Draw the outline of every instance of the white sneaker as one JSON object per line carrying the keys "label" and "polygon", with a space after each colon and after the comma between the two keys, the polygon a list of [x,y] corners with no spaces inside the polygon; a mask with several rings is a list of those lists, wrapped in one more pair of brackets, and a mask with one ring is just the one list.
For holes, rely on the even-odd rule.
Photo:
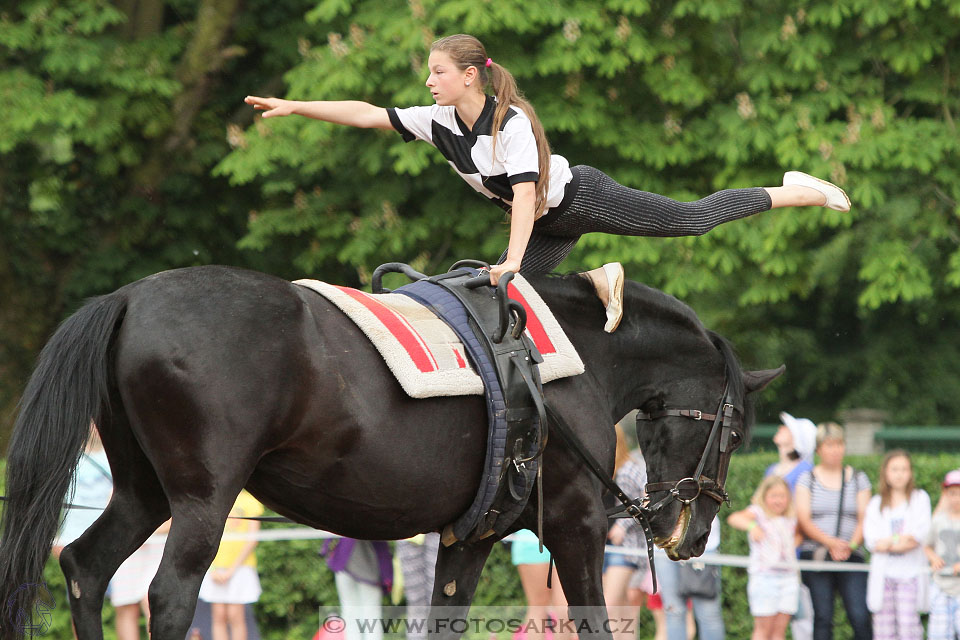
{"label": "white sneaker", "polygon": [[783,177],[783,186],[797,185],[814,189],[823,194],[826,198],[826,202],[824,206],[837,211],[846,212],[850,210],[851,203],[847,195],[844,190],[831,183],[802,172],[796,171],[787,171]]}
{"label": "white sneaker", "polygon": [[623,290],[625,278],[624,270],[620,262],[608,263],[603,265],[603,270],[607,280],[608,290],[608,302],[606,308],[606,322],[604,327],[604,331],[611,334],[619,325],[622,319],[623,313]]}

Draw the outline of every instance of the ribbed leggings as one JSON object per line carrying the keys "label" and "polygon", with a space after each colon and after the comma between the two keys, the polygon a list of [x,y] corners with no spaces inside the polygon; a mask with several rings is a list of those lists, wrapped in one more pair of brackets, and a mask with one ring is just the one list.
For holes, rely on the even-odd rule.
{"label": "ribbed leggings", "polygon": [[[572,168],[579,181],[568,206],[557,216],[547,215],[535,224],[521,264],[520,273],[542,273],[554,270],[570,253],[581,235],[592,232],[600,232],[618,235],[668,237],[701,235],[721,224],[771,209],[770,195],[762,188],[731,189],[720,191],[694,202],[679,202],[661,195],[625,187],[593,167],[580,165]],[[507,256],[505,251],[499,262]]]}

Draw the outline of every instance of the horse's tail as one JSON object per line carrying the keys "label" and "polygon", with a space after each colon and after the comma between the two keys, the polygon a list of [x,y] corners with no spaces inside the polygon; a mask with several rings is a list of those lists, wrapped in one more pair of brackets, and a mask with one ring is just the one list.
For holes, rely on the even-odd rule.
{"label": "horse's tail", "polygon": [[30,631],[31,610],[42,578],[42,573],[60,522],[61,507],[90,430],[91,420],[98,421],[109,408],[111,373],[110,345],[126,309],[126,299],[123,294],[115,293],[92,300],[63,322],[43,349],[23,395],[8,452],[6,472],[6,497],[2,515],[2,538],[0,542],[0,640],[21,636]]}

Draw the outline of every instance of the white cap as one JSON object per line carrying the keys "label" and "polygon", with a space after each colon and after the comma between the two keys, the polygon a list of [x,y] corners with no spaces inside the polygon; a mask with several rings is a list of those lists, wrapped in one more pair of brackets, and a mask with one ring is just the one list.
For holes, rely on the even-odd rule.
{"label": "white cap", "polygon": [[816,433],[817,427],[811,420],[804,418],[796,418],[786,412],[781,412],[779,416],[783,425],[787,427],[791,433],[794,443],[794,448],[802,459],[812,463],[814,453],[816,446]]}

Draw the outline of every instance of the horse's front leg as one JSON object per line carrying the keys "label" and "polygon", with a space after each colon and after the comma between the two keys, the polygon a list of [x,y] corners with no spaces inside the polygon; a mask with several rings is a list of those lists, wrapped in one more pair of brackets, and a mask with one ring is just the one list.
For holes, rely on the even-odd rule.
{"label": "horse's front leg", "polygon": [[460,637],[465,629],[456,622],[467,619],[469,611],[482,570],[496,540],[493,536],[471,544],[457,543],[447,547],[441,545],[438,553],[431,610],[427,624],[427,634],[430,640],[452,640]]}
{"label": "horse's front leg", "polygon": [[560,622],[559,632],[561,636],[571,637],[576,632],[582,640],[611,640],[611,624],[619,624],[618,620],[609,621],[602,588],[602,566],[608,524],[598,485],[585,475],[581,475],[562,492],[564,505],[553,505],[549,513],[544,512],[544,543],[551,551],[569,608],[569,620]]}

